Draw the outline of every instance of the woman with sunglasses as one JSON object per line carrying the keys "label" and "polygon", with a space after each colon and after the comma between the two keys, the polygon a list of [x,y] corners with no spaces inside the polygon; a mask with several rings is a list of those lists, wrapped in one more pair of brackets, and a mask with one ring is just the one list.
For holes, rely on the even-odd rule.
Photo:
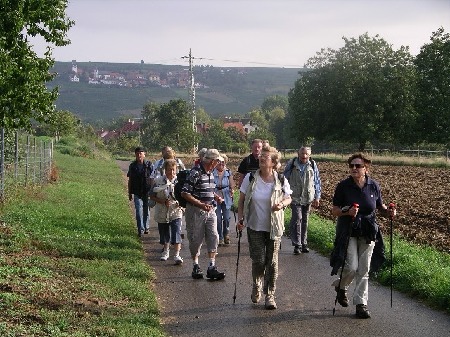
{"label": "woman with sunglasses", "polygon": [[361,318],[370,318],[370,313],[367,307],[369,270],[374,271],[379,268],[384,260],[384,249],[380,230],[376,220],[376,210],[381,211],[383,215],[393,217],[396,213],[395,208],[388,208],[383,202],[379,184],[367,175],[372,161],[359,152],[350,156],[347,161],[349,166],[350,176],[337,184],[333,199],[332,214],[337,217],[336,234],[333,251],[330,263],[333,268],[331,275],[336,275],[341,267],[340,278],[334,281],[333,285],[337,293],[336,298],[339,304],[344,307],[348,306],[347,290],[350,284],[355,280],[355,289],[353,295],[353,303],[356,307],[356,317]]}
{"label": "woman with sunglasses", "polygon": [[223,202],[217,205],[216,211],[217,219],[217,228],[219,236],[219,246],[221,246],[230,244],[229,228],[230,220],[230,210],[233,203],[232,196],[233,198],[234,180],[231,171],[226,166],[228,157],[223,153],[219,158],[218,164],[214,170],[213,169],[214,181],[216,185],[216,189],[215,193],[222,198]]}
{"label": "woman with sunglasses", "polygon": [[252,280],[253,285],[251,299],[253,303],[259,303],[262,291],[265,295],[265,308],[269,310],[278,308],[275,301],[276,282],[278,275],[278,255],[281,239],[284,229],[284,210],[291,202],[291,191],[289,183],[283,176],[277,173],[277,169],[280,165],[281,154],[273,147],[264,147],[259,157],[259,169],[254,173],[248,173],[244,178],[241,186],[238,207],[239,220],[237,228],[241,232],[246,225],[250,256],[252,263]]}

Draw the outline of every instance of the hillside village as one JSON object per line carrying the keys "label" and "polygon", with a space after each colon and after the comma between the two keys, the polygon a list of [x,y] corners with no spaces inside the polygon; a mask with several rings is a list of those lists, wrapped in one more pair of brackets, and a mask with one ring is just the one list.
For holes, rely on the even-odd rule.
{"label": "hillside village", "polygon": [[[189,69],[183,69],[179,71],[171,71],[160,73],[152,71],[130,71],[126,73],[107,71],[102,70],[95,67],[91,69],[84,69],[78,66],[76,60],[72,60],[71,69],[68,78],[70,82],[85,82],[94,85],[101,85],[125,87],[144,87],[155,86],[167,88],[186,88],[190,86],[190,78]],[[206,88],[210,87],[196,80],[194,84],[196,89]],[[246,74],[244,70],[237,70],[238,75]],[[223,74],[227,70],[220,69]],[[207,72],[208,70],[204,68],[203,72]]]}

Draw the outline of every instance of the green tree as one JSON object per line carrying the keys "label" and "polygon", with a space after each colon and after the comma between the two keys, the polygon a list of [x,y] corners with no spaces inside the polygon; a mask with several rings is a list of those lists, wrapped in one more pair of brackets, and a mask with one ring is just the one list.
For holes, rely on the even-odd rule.
{"label": "green tree", "polygon": [[415,64],[417,68],[418,86],[418,92],[416,102],[416,108],[419,113],[418,123],[418,127],[421,139],[430,142],[445,144],[450,144],[450,42],[450,35],[441,27],[437,31],[432,33],[431,39],[431,43],[423,45],[415,60]]}
{"label": "green tree", "polygon": [[[55,76],[48,71],[53,65],[52,50],[53,46],[64,46],[70,43],[65,35],[74,23],[65,16],[68,0],[1,0],[0,5],[0,105],[0,126],[7,128],[30,128],[32,119],[41,122],[46,122],[54,112],[54,102],[57,96],[57,89],[48,90],[45,85]],[[38,57],[30,41],[33,37],[43,39],[48,46],[43,58]]]}
{"label": "green tree", "polygon": [[291,124],[290,134],[301,143],[313,138],[320,140],[357,143],[362,151],[368,142],[383,141],[407,141],[416,116],[413,104],[413,97],[415,93],[415,74],[412,57],[407,47],[402,47],[396,51],[383,39],[377,35],[371,39],[366,33],[358,38],[344,39],[346,45],[338,50],[327,49],[322,51],[308,61],[307,65],[311,70],[302,74],[289,94],[289,111]]}
{"label": "green tree", "polygon": [[46,123],[42,124],[40,128],[40,134],[54,137],[58,142],[61,137],[75,134],[78,129],[80,125],[80,121],[75,115],[68,111],[64,110],[59,110],[50,116]]}
{"label": "green tree", "polygon": [[144,146],[152,149],[157,150],[166,145],[172,146],[176,151],[183,152],[189,152],[193,150],[194,145],[198,143],[199,136],[192,126],[192,116],[189,105],[186,101],[179,99],[177,100],[172,100],[164,104],[149,103],[143,108],[142,116],[144,120],[142,126],[142,141]]}

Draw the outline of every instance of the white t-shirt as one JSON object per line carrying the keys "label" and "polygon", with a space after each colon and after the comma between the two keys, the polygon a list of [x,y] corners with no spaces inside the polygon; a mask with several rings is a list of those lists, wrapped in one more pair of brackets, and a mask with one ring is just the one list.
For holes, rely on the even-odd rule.
{"label": "white t-shirt", "polygon": [[[268,183],[265,182],[261,179],[257,179],[250,207],[250,212],[246,225],[249,228],[256,231],[263,231],[270,232],[271,224],[271,198],[274,182]],[[244,178],[239,191],[245,194],[250,181],[249,180],[250,174],[247,174]],[[288,180],[284,178],[284,187],[283,185],[284,196],[287,197],[292,193]]]}

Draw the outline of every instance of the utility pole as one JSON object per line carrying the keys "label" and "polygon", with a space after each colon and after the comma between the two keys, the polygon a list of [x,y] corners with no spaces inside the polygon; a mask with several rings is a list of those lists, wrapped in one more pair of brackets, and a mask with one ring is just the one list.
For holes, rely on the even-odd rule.
{"label": "utility pole", "polygon": [[[192,127],[194,132],[196,132],[196,116],[195,95],[195,86],[193,68],[193,59],[191,50],[190,48],[189,55],[190,56],[184,56],[181,58],[189,58],[189,75],[190,79],[189,92],[190,103],[191,107],[192,119]],[[194,153],[196,153],[198,149],[198,144],[194,144]]]}

